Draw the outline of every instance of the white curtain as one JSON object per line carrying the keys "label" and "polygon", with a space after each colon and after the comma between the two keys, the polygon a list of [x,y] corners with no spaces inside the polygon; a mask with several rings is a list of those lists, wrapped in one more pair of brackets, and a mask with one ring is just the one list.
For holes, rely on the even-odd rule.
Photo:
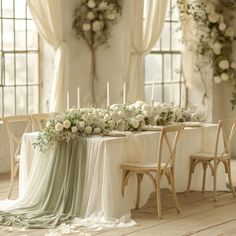
{"label": "white curtain", "polygon": [[63,33],[61,3],[59,0],[27,0],[27,3],[32,15],[34,21],[41,37],[45,40],[56,50],[54,66],[54,75],[52,81],[43,86],[50,86],[51,88],[50,93],[50,106],[49,108],[50,112],[59,111],[63,110],[66,106],[66,92],[68,85],[67,80],[69,77],[69,69],[68,52],[66,44],[63,40]]}
{"label": "white curtain", "polygon": [[130,0],[130,8],[129,10],[130,14],[129,39],[129,43],[128,50],[129,50],[127,74],[125,79],[127,86],[127,96],[129,102],[134,102],[137,100],[144,100],[144,58],[150,51],[160,37],[164,23],[168,0]]}

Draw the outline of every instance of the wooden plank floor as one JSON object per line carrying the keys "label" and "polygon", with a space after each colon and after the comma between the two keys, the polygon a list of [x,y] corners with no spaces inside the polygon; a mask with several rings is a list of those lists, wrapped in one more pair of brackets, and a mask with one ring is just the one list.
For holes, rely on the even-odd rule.
{"label": "wooden plank floor", "polygon": [[[179,193],[178,196],[181,208],[181,213],[177,214],[170,194],[168,190],[162,190],[163,219],[159,220],[157,219],[155,194],[151,195],[146,205],[138,210],[132,210],[132,218],[137,222],[137,226],[127,228],[99,231],[94,232],[82,227],[80,231],[87,232],[91,235],[108,236],[123,236],[127,235],[134,236],[196,236],[236,236],[236,198],[233,198],[231,193],[227,192],[220,192],[217,203],[213,201],[213,196],[211,192],[206,192],[204,195],[199,192],[191,192],[187,195],[183,193]],[[0,227],[0,236],[42,236],[49,231],[47,230],[28,230],[25,232],[19,232],[19,229],[13,228],[12,232],[10,227]],[[9,176],[5,174],[0,176],[0,199],[6,199],[9,181]],[[18,190],[18,182],[16,181],[13,191],[13,196],[17,198]],[[78,234],[68,234],[71,235],[80,235]]]}

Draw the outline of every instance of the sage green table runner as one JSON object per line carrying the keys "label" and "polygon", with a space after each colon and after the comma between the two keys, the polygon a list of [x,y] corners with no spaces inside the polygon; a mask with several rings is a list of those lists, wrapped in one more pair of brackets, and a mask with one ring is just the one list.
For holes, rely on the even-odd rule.
{"label": "sage green table runner", "polygon": [[[65,142],[58,143],[51,152],[38,158],[47,158],[46,162],[43,160],[45,167],[41,166],[41,172],[37,172],[37,166],[32,168],[33,174],[38,175],[35,182],[28,183],[29,187],[24,196],[11,205],[6,207],[0,206],[0,225],[13,225],[30,228],[51,228],[61,223],[70,221],[72,218],[80,216],[83,195],[85,171],[86,167],[87,145],[86,139],[82,138],[77,138],[67,143]],[[36,187],[35,183],[41,183]],[[41,182],[37,181],[41,178]]]}

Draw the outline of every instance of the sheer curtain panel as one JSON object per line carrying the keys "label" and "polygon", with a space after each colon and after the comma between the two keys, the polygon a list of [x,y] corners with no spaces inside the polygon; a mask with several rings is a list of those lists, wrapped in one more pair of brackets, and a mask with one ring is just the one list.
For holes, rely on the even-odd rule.
{"label": "sheer curtain panel", "polygon": [[137,100],[144,100],[144,58],[150,51],[160,37],[164,23],[168,0],[130,0],[130,19],[128,47],[129,49],[128,65],[126,79],[127,86],[128,92],[128,101],[133,102]]}
{"label": "sheer curtain panel", "polygon": [[57,0],[27,0],[27,3],[32,15],[34,21],[41,37],[45,40],[56,50],[54,66],[54,75],[52,80],[48,86],[52,88],[50,96],[50,112],[59,111],[63,110],[66,106],[66,89],[68,85],[67,80],[69,76],[69,66],[67,45],[63,40],[63,26],[62,21],[61,2]]}

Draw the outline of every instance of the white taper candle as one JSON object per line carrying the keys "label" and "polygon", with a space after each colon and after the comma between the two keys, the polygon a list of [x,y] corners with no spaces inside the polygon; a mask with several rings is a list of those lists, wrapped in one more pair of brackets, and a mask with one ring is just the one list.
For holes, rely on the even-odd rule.
{"label": "white taper candle", "polygon": [[107,107],[111,106],[110,105],[110,92],[109,85],[109,81],[107,81]]}
{"label": "white taper candle", "polygon": [[126,85],[124,81],[123,88],[123,103],[125,106],[126,102]]}
{"label": "white taper candle", "polygon": [[77,90],[77,108],[80,109],[80,89],[78,85]]}

